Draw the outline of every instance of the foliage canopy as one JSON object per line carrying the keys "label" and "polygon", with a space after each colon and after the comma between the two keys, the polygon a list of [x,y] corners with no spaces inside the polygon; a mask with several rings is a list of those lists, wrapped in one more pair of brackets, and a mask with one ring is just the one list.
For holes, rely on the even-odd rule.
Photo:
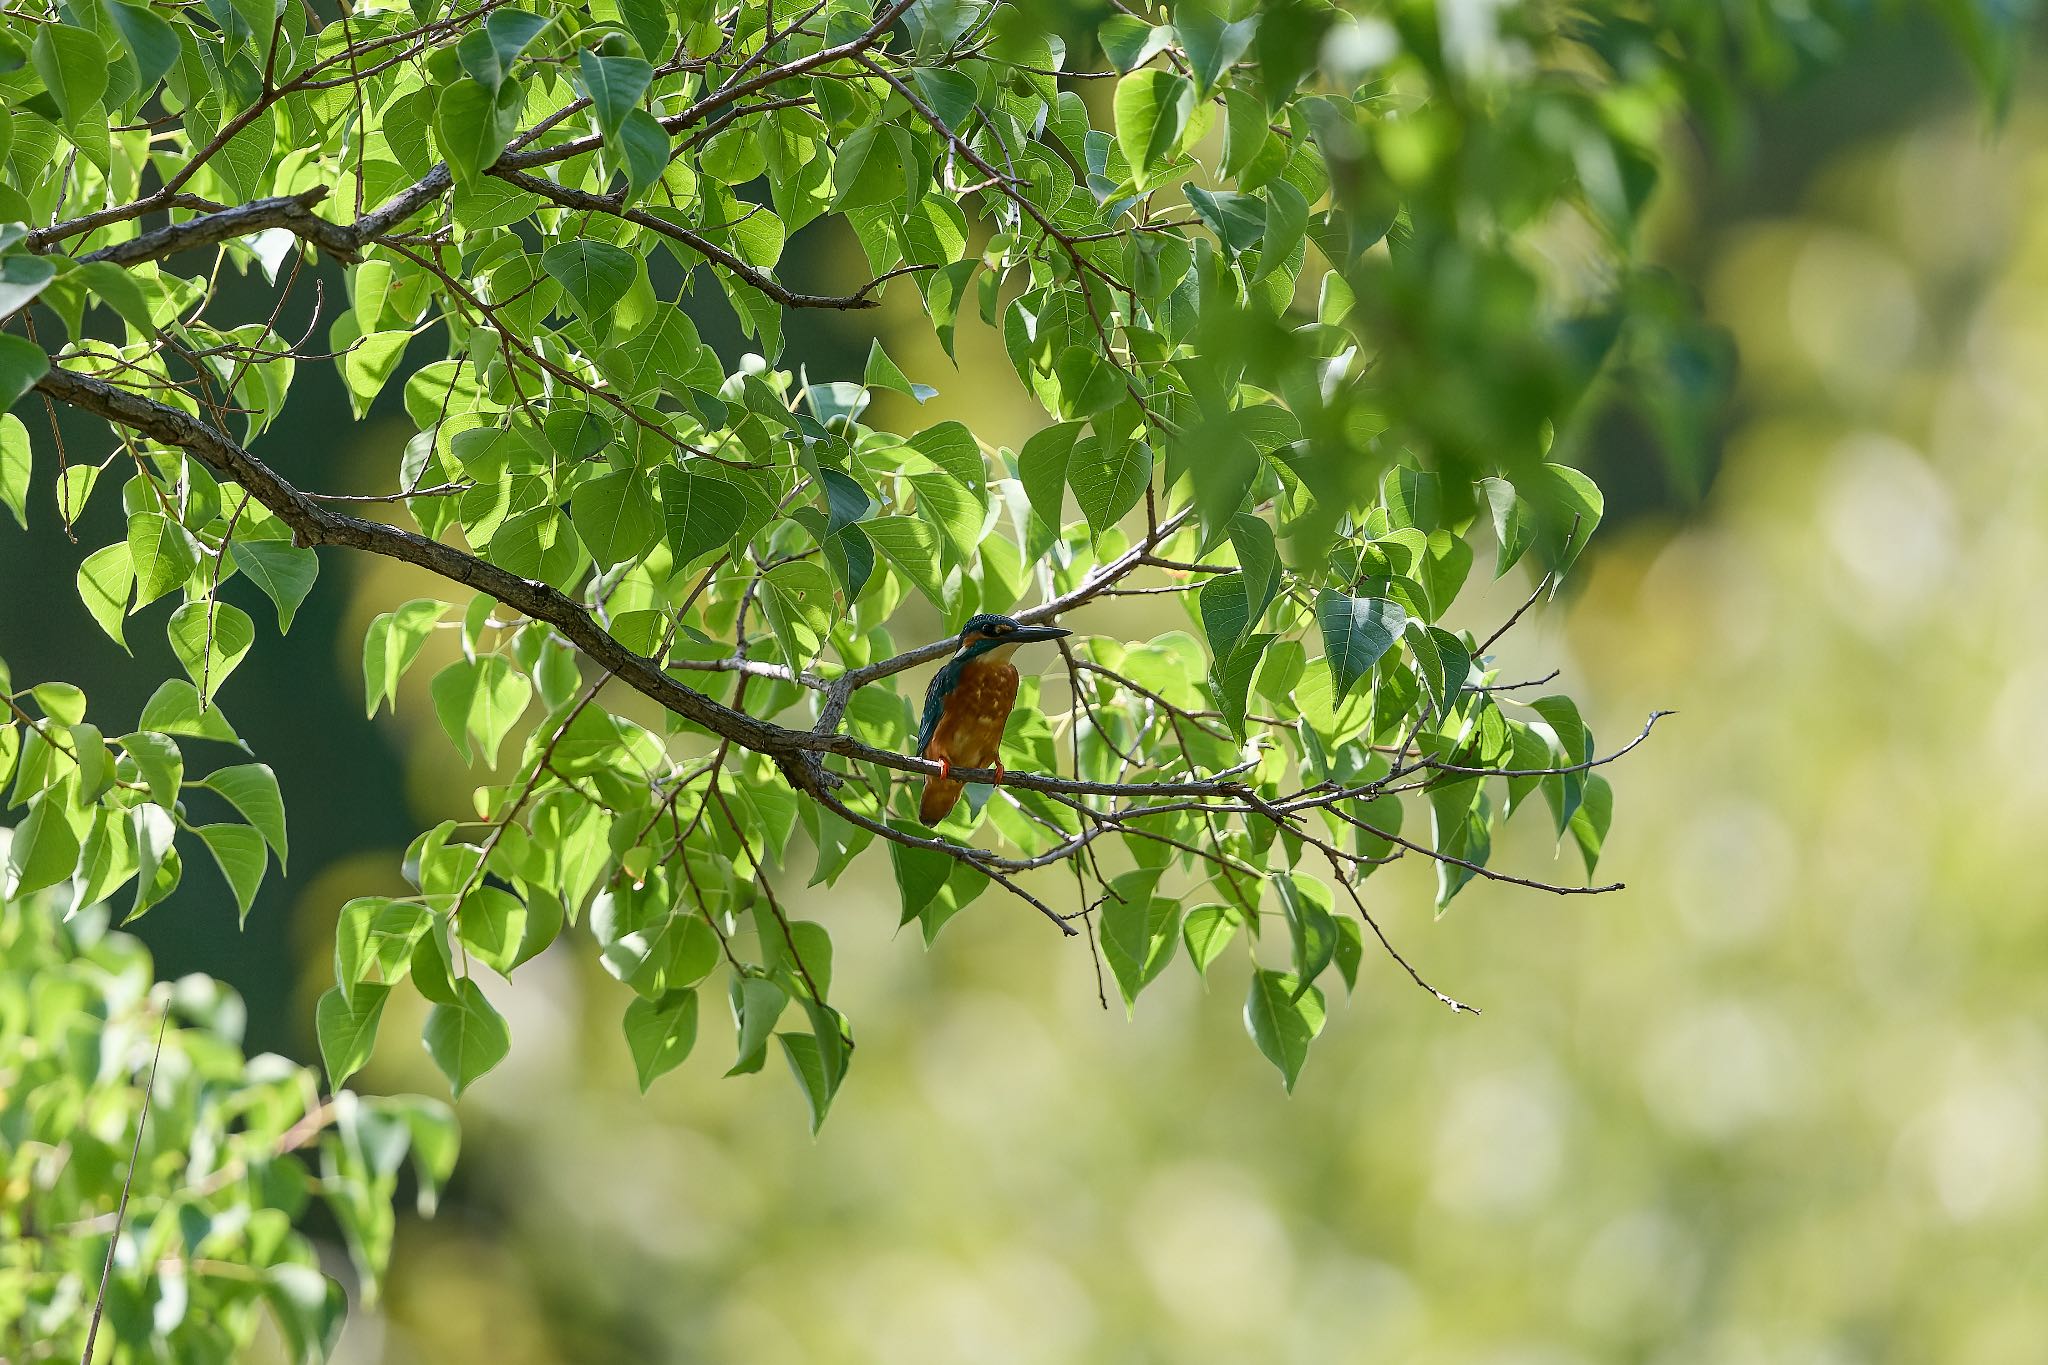
{"label": "foliage canopy", "polygon": [[[643,1087],[688,1058],[712,991],[736,1019],[735,1073],[780,1053],[821,1123],[847,1070],[854,1036],[832,999],[829,932],[784,912],[779,885],[831,883],[876,846],[925,940],[975,900],[1014,901],[1089,939],[1126,1005],[1177,958],[1244,983],[1246,1030],[1292,1089],[1324,1017],[1324,991],[1385,949],[1359,885],[1391,858],[1434,860],[1439,910],[1475,877],[1577,893],[1491,866],[1497,829],[1526,806],[1595,871],[1614,805],[1600,749],[1570,697],[1497,675],[1491,633],[1446,625],[1472,573],[1537,567],[1532,605],[1571,569],[1604,507],[1569,457],[1604,406],[1634,404],[1687,472],[1727,356],[1635,244],[1674,117],[1723,118],[1740,80],[1776,74],[1846,23],[1829,8],[1768,22],[1724,5],[1460,8],[1197,2],[1114,13],[956,0],[791,4],[634,0],[559,6],[83,1],[5,16],[0,56],[0,425],[0,498],[19,519],[119,504],[126,533],[81,557],[77,593],[113,640],[160,614],[179,665],[134,722],[102,726],[74,686],[1,674],[0,772],[18,809],[2,889],[12,903],[149,911],[204,849],[244,913],[288,841],[278,776],[236,756],[231,675],[272,625],[288,631],[330,545],[418,566],[447,586],[378,615],[361,649],[367,710],[389,705],[435,631],[459,632],[462,654],[428,688],[449,740],[479,774],[474,816],[423,832],[404,860],[414,894],[349,901],[316,1023],[331,1085],[367,1059],[386,998],[406,982],[432,1005],[423,1040],[458,1095],[513,1045],[491,989],[570,928],[624,985],[623,1032]],[[1073,627],[1052,681],[1028,678],[1006,735],[1007,784],[919,826],[910,671],[952,651],[944,630],[983,610]],[[858,322],[889,295],[920,311],[949,355],[964,322],[991,327],[1051,423],[1013,451],[954,421],[901,433],[867,422],[877,391],[931,396],[874,338],[860,374],[816,379],[784,360],[820,313]],[[360,417],[390,393],[414,430],[380,493],[317,488],[292,462],[293,387],[334,374]],[[1160,629],[1138,641],[1090,630],[1090,606],[1133,593],[1156,605]],[[2003,7],[1941,6],[1995,81]],[[721,356],[698,323],[723,312],[754,349]],[[64,441],[63,410],[102,419],[113,447]],[[204,787],[240,818],[194,824],[184,795]],[[323,332],[284,323],[324,283]],[[817,279],[842,245],[857,277]]]}
{"label": "foliage canopy", "polygon": [[342,1232],[366,1295],[374,1299],[395,1235],[394,1194],[408,1166],[421,1211],[429,1214],[455,1162],[458,1140],[453,1112],[438,1099],[324,1094],[318,1072],[273,1054],[243,1056],[243,1004],[233,991],[200,974],[157,984],[148,952],[129,935],[108,929],[108,906],[59,915],[59,897],[46,894],[9,901],[0,919],[0,1071],[7,1075],[5,1200],[0,1200],[0,1338],[10,1359],[79,1358],[103,1273],[106,1334],[139,1349],[131,1357],[195,1362],[233,1359],[266,1313],[296,1358],[324,1357],[340,1329],[345,1301],[296,1223],[317,1199]]}

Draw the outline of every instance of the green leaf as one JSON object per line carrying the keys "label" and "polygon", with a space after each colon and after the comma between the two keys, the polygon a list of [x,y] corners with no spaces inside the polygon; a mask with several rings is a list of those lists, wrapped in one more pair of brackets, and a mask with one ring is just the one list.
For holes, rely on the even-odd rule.
{"label": "green leaf", "polygon": [[909,476],[908,482],[916,493],[916,514],[940,531],[946,564],[972,561],[979,553],[986,510],[982,501],[947,474],[927,473]]}
{"label": "green leaf", "polygon": [[956,133],[965,133],[975,110],[978,94],[974,79],[961,71],[932,66],[919,65],[911,69],[912,82],[924,100],[948,127]]}
{"label": "green leaf", "polygon": [[1233,733],[1241,738],[1245,736],[1250,686],[1268,650],[1278,637],[1272,633],[1254,633],[1236,645],[1227,658],[1216,660],[1209,680],[1218,704]]}
{"label": "green leaf", "polygon": [[1309,217],[1309,204],[1301,191],[1285,180],[1278,180],[1265,189],[1266,206],[1264,230],[1260,243],[1260,260],[1256,278],[1264,279],[1287,267],[1295,251],[1305,238]]}
{"label": "green leaf", "polygon": [[230,555],[235,566],[277,606],[279,634],[287,633],[298,609],[310,592],[317,578],[319,563],[316,553],[309,548],[298,548],[285,540],[235,541],[230,545]]}
{"label": "green leaf", "polygon": [[136,766],[155,803],[168,809],[176,805],[183,779],[184,765],[181,751],[171,736],[143,729],[124,737],[119,741]]}
{"label": "green leaf", "polygon": [[699,998],[695,989],[670,992],[657,1001],[635,995],[625,1009],[623,1027],[641,1091],[645,1093],[655,1079],[682,1064],[693,1048],[698,1026]]}
{"label": "green leaf", "polygon": [[1613,798],[1611,786],[1605,778],[1596,773],[1586,774],[1580,804],[1570,817],[1569,827],[1583,858],[1588,879],[1593,876],[1612,820]]}
{"label": "green leaf", "polygon": [[1304,873],[1292,872],[1276,879],[1279,895],[1290,932],[1296,975],[1303,981],[1314,981],[1332,961],[1338,939],[1336,921],[1331,912],[1332,898],[1328,888]]}
{"label": "green leaf", "polygon": [[1206,99],[1226,71],[1245,55],[1257,31],[1258,21],[1256,9],[1250,17],[1226,24],[1218,15],[1198,5],[1176,6],[1176,32],[1196,77],[1199,95]]}
{"label": "green leaf", "polygon": [[465,977],[454,981],[455,1002],[435,1004],[423,1031],[427,1050],[448,1081],[454,1095],[459,1098],[464,1089],[503,1060],[509,1051],[510,1039],[506,1024],[474,980]]}
{"label": "green leaf", "polygon": [[88,611],[106,634],[126,650],[123,625],[135,579],[130,551],[126,543],[116,543],[94,552],[82,562],[77,574],[77,590]]}
{"label": "green leaf", "polygon": [[9,409],[49,371],[49,357],[40,346],[24,338],[7,333],[0,333],[0,413]]}
{"label": "green leaf", "polygon": [[615,138],[625,117],[639,102],[651,83],[653,69],[648,62],[638,57],[624,56],[605,57],[585,48],[578,56],[579,70],[601,129],[607,139]]}
{"label": "green leaf", "polygon": [[88,115],[99,111],[99,101],[107,89],[111,64],[107,53],[95,33],[67,23],[46,23],[39,26],[31,51],[31,62],[67,125],[76,125]]}
{"label": "green leaf", "polygon": [[698,473],[673,466],[663,466],[658,473],[664,532],[677,569],[691,567],[705,554],[726,548],[740,531],[747,515],[747,496],[736,484],[714,475]]}
{"label": "green leaf", "polygon": [[887,388],[910,396],[921,405],[939,393],[937,389],[927,385],[913,383],[884,351],[880,339],[876,338],[871,343],[871,348],[863,374],[863,384],[870,388]]}
{"label": "green leaf", "polygon": [[68,726],[78,724],[83,718],[87,708],[87,700],[83,691],[74,685],[60,682],[46,682],[30,689],[32,696],[48,718],[58,724]]}
{"label": "green leaf", "polygon": [[485,886],[472,891],[463,901],[453,920],[461,942],[476,959],[503,975],[509,975],[517,961],[525,935],[527,914],[525,904],[509,892],[497,887]]}
{"label": "green leaf", "polygon": [[[1253,165],[1272,138],[1271,121],[1264,101],[1247,89],[1227,88],[1221,92],[1225,105],[1226,127],[1222,171],[1226,179],[1235,181]],[[1345,261],[1339,265],[1349,266],[1350,262]]]}
{"label": "green leaf", "polygon": [[495,767],[500,744],[528,706],[532,695],[532,682],[501,655],[490,655],[457,661],[437,675],[430,686],[436,710],[446,732],[467,761],[471,756],[470,740],[475,740],[485,766]]}
{"label": "green leaf", "polygon": [[565,910],[559,898],[545,888],[531,887],[528,891],[525,907],[525,923],[517,948],[507,972],[539,955],[558,938],[565,922]]}
{"label": "green leaf", "polygon": [[1169,161],[1193,114],[1196,100],[1195,88],[1188,80],[1168,70],[1142,69],[1119,80],[1114,99],[1114,119],[1118,145],[1130,165],[1138,189],[1149,187],[1151,175]]}
{"label": "green leaf", "polygon": [[364,656],[366,716],[374,716],[380,703],[388,698],[395,709],[398,683],[418,656],[441,616],[448,610],[448,604],[433,599],[414,599],[392,612],[375,617],[365,637]]}
{"label": "green leaf", "polygon": [[107,6],[107,11],[134,59],[138,74],[137,91],[147,96],[179,60],[179,43],[177,34],[170,24],[142,5],[116,0]]}
{"label": "green leaf", "polygon": [[[659,57],[670,50],[672,38],[667,0],[618,0],[619,14],[644,54]],[[689,11],[685,10],[681,16],[686,24]]]}
{"label": "green leaf", "polygon": [[409,959],[410,974],[416,987],[424,998],[436,1004],[460,1006],[461,999],[450,964],[453,952],[445,917],[430,917],[412,946]]}
{"label": "green leaf", "polygon": [[437,145],[459,185],[473,186],[496,161],[517,128],[525,97],[522,85],[515,81],[506,81],[495,92],[468,76],[442,90],[433,118]]}
{"label": "green leaf", "polygon": [[1267,206],[1258,196],[1228,191],[1209,191],[1190,183],[1182,187],[1197,216],[1220,238],[1229,253],[1234,256],[1260,245],[1267,229]]}
{"label": "green leaf", "polygon": [[327,1359],[338,1340],[349,1303],[340,1285],[311,1265],[295,1262],[282,1262],[267,1266],[251,1276],[257,1283],[272,1320],[280,1327],[287,1358],[301,1362]]}
{"label": "green leaf", "polygon": [[229,603],[210,599],[183,604],[169,619],[168,634],[172,650],[201,693],[202,701],[210,699],[250,650],[254,640],[253,624],[245,612]]}
{"label": "green leaf", "polygon": [[1153,457],[1149,446],[1137,441],[1118,441],[1113,451],[1102,451],[1100,442],[1087,442],[1077,446],[1068,468],[1068,478],[1077,502],[1097,537],[1111,528],[1141,499],[1151,479]]}
{"label": "green leaf", "polygon": [[1604,497],[1592,480],[1580,471],[1552,462],[1541,467],[1542,477],[1533,492],[1534,499],[1546,522],[1546,539],[1554,574],[1560,581],[1573,563],[1604,515]]}
{"label": "green leaf", "polygon": [[386,330],[362,336],[349,343],[340,361],[340,367],[355,416],[360,420],[367,414],[402,360],[412,334],[405,330]]}
{"label": "green leaf", "polygon": [[380,1111],[403,1118],[411,1141],[411,1155],[418,1186],[416,1206],[421,1217],[432,1217],[436,1210],[439,1194],[454,1169],[460,1146],[460,1127],[451,1109],[437,1100],[419,1095],[376,1097],[371,1103]]}
{"label": "green leaf", "polygon": [[905,196],[906,178],[899,130],[878,122],[864,125],[854,131],[839,148],[833,164],[834,197],[828,211],[834,213],[881,204]]}
{"label": "green leaf", "polygon": [[1498,544],[1495,573],[1498,578],[1521,558],[1535,539],[1535,512],[1506,479],[1490,477],[1480,480],[1481,487],[1488,504]]}
{"label": "green leaf", "polygon": [[1479,777],[1449,781],[1431,788],[1428,794],[1432,820],[1433,849],[1440,855],[1434,862],[1437,885],[1436,902],[1439,918],[1457,893],[1476,875],[1472,867],[1485,865],[1490,854],[1490,822],[1486,795]]}
{"label": "green leaf", "polygon": [[1118,71],[1133,72],[1173,45],[1173,24],[1152,25],[1131,14],[1111,14],[1096,32],[1096,41],[1102,44],[1102,53]]}
{"label": "green leaf", "polygon": [[495,93],[503,83],[505,69],[487,31],[472,29],[455,45],[455,55],[462,70],[487,90]]}
{"label": "green leaf", "polygon": [[1201,623],[1213,659],[1219,665],[1227,662],[1250,626],[1245,577],[1241,572],[1217,576],[1204,583],[1197,593]]}
{"label": "green leaf", "polygon": [[1404,625],[1404,632],[1426,692],[1439,718],[1447,718],[1470,674],[1472,663],[1471,655],[1462,640],[1439,627],[1429,626],[1411,618]]}
{"label": "green leaf", "polygon": [[[815,1135],[821,1128],[844,1073],[844,1040],[835,1034],[822,1042],[820,1034],[782,1033],[777,1035],[789,1065],[806,1097],[811,1113],[811,1130]],[[836,1022],[836,1011],[824,1010],[827,1016]]]}
{"label": "green leaf", "polygon": [[1363,931],[1358,920],[1346,917],[1335,920],[1337,935],[1334,954],[1335,963],[1346,984],[1347,993],[1355,991],[1358,974],[1363,958]]}
{"label": "green leaf", "polygon": [[578,487],[571,503],[571,522],[601,570],[645,554],[662,531],[660,518],[644,474],[640,470],[626,469],[603,475]]}
{"label": "green leaf", "polygon": [[225,798],[262,837],[276,853],[281,869],[287,868],[289,851],[285,810],[277,777],[268,764],[253,763],[217,769],[202,780],[202,784]]}
{"label": "green leaf", "polygon": [[861,530],[896,570],[942,613],[949,609],[939,575],[939,534],[928,521],[912,516],[890,516],[870,519],[861,523]]}
{"label": "green leaf", "polygon": [[96,299],[110,307],[140,335],[154,337],[158,330],[147,299],[130,271],[108,260],[80,264],[68,278],[89,290]]}
{"label": "green leaf", "polygon": [[374,1049],[379,1022],[391,987],[385,984],[367,983],[357,986],[352,996],[334,987],[323,993],[316,1007],[316,1029],[322,1062],[328,1074],[330,1088],[337,1089],[368,1061]]}
{"label": "green leaf", "polygon": [[[899,893],[901,911],[899,923],[906,924],[922,915],[947,884],[956,866],[952,858],[941,850],[910,846],[890,841],[889,852],[892,868]],[[928,837],[914,825],[903,830],[918,837]]]}
{"label": "green leaf", "polygon": [[827,535],[866,518],[874,509],[874,501],[863,487],[849,476],[828,466],[819,470],[819,482],[824,492],[827,508]]}
{"label": "green leaf", "polygon": [[144,708],[138,724],[140,730],[157,731],[165,734],[210,739],[239,745],[243,742],[218,707],[210,705],[202,709],[196,687],[186,680],[170,679],[160,685]]}
{"label": "green leaf", "polygon": [[81,799],[88,801],[97,800],[109,784],[111,760],[102,733],[97,726],[80,721],[68,724],[68,745],[77,758],[78,772],[77,789]]}
{"label": "green leaf", "polygon": [[1262,1053],[1281,1071],[1286,1090],[1292,1092],[1312,1042],[1321,1033],[1326,1017],[1323,993],[1291,974],[1260,969],[1253,972],[1244,1009],[1245,1026]]}
{"label": "green leaf", "polygon": [[1207,970],[1233,939],[1237,930],[1237,912],[1223,905],[1203,905],[1189,912],[1182,925],[1182,938],[1198,973],[1206,975]]}
{"label": "green leaf", "polygon": [[796,560],[776,565],[762,576],[761,605],[791,667],[806,667],[821,654],[834,617],[835,589],[829,573],[817,563]]}
{"label": "green leaf", "polygon": [[32,478],[32,451],[27,431],[21,420],[10,413],[0,412],[0,504],[7,507],[19,525],[26,529],[27,500]]}
{"label": "green leaf", "polygon": [[644,110],[635,108],[628,111],[618,130],[611,140],[628,179],[628,199],[640,199],[661,180],[669,165],[672,149],[671,139],[658,120]]}
{"label": "green leaf", "polygon": [[1359,598],[1326,589],[1317,595],[1317,614],[1337,703],[1347,697],[1362,677],[1391,649],[1407,618],[1402,608],[1391,600],[1380,598]]}
{"label": "green leaf", "polygon": [[409,970],[414,947],[430,926],[432,914],[424,905],[381,897],[359,897],[342,906],[336,931],[336,980],[341,989],[351,994],[360,989],[373,965],[379,970],[385,983],[393,983]]}
{"label": "green leaf", "polygon": [[140,512],[128,518],[127,545],[134,570],[136,593],[133,610],[138,610],[184,584],[197,565],[200,551],[197,542],[183,526],[158,512]]}
{"label": "green leaf", "polygon": [[757,903],[756,914],[762,948],[762,964],[773,973],[786,973],[782,980],[800,1000],[815,986],[820,999],[830,994],[833,953],[832,941],[823,925],[809,921],[791,921],[784,928]]}
{"label": "green leaf", "polygon": [[1261,517],[1246,513],[1233,518],[1229,526],[1229,538],[1238,558],[1246,583],[1251,618],[1255,622],[1261,618],[1278,592],[1280,581],[1280,564],[1272,525]]}
{"label": "green leaf", "polygon": [[1413,566],[1430,601],[1432,620],[1441,617],[1455,600],[1470,572],[1473,553],[1468,542],[1461,536],[1439,529],[1428,534],[1423,557]]}
{"label": "green leaf", "polygon": [[256,830],[245,825],[213,824],[198,827],[196,831],[211,853],[234,894],[240,921],[244,923],[263,879],[267,861],[263,838]]}
{"label": "green leaf", "polygon": [[52,262],[39,256],[15,254],[0,257],[0,318],[25,307],[39,295],[55,276],[55,267]]}
{"label": "green leaf", "polygon": [[958,319],[966,296],[968,284],[981,264],[978,260],[970,259],[950,263],[938,270],[921,275],[920,284],[926,290],[925,303],[936,336],[948,356],[957,360],[955,346]]}
{"label": "green leaf", "polygon": [[[1531,704],[1542,720],[1530,723],[1530,729],[1550,740],[1556,752],[1547,766],[1575,768],[1593,758],[1592,738],[1579,714],[1575,703],[1568,697],[1557,695],[1542,698]],[[1557,836],[1562,839],[1580,808],[1587,790],[1586,771],[1580,768],[1576,771],[1562,771],[1543,776],[1537,782],[1553,812]],[[1511,779],[1511,784],[1530,779]]]}
{"label": "green leaf", "polygon": [[1026,441],[1018,457],[1018,476],[1034,513],[1049,531],[1061,530],[1069,467],[1084,425],[1078,422],[1064,422],[1039,430]]}
{"label": "green leaf", "polygon": [[21,898],[70,878],[82,845],[66,814],[71,778],[66,778],[63,783],[40,794],[31,803],[30,814],[15,827],[9,849],[4,898]]}
{"label": "green leaf", "polygon": [[1099,938],[1104,957],[1117,982],[1128,1013],[1133,1012],[1137,995],[1168,966],[1177,948],[1180,914],[1178,905],[1167,897],[1144,894],[1117,895],[1114,886],[1100,913]]}
{"label": "green leaf", "polygon": [[552,16],[525,12],[508,8],[500,8],[491,13],[485,23],[485,31],[492,46],[497,64],[502,71],[509,71],[513,63],[552,22]]}
{"label": "green leaf", "polygon": [[726,1076],[759,1072],[765,1059],[766,1046],[775,1024],[788,1004],[788,995],[775,983],[759,976],[749,976],[733,982],[730,995],[739,1030],[736,1046],[737,1059]]}
{"label": "green leaf", "polygon": [[176,824],[166,809],[145,802],[130,812],[131,828],[136,840],[138,869],[135,893],[129,919],[139,917],[173,890],[181,880],[182,864],[174,846]]}

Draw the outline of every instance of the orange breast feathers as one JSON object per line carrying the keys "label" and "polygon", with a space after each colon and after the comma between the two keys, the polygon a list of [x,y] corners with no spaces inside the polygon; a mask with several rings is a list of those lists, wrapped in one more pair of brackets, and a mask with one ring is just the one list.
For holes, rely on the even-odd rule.
{"label": "orange breast feathers", "polygon": [[[976,660],[965,666],[959,684],[946,701],[934,734],[922,756],[963,768],[988,768],[999,755],[1001,737],[1018,692],[1019,674],[1015,666],[1001,660]],[[965,786],[964,782],[927,777],[919,814],[925,824],[936,823],[952,810]]]}

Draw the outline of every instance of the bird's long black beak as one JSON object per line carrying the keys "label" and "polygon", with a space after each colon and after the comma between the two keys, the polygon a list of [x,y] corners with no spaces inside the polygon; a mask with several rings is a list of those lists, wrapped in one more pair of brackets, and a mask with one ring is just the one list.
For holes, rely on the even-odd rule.
{"label": "bird's long black beak", "polygon": [[1021,626],[1007,637],[1006,643],[1028,643],[1048,640],[1070,636],[1073,632],[1065,628],[1049,626]]}

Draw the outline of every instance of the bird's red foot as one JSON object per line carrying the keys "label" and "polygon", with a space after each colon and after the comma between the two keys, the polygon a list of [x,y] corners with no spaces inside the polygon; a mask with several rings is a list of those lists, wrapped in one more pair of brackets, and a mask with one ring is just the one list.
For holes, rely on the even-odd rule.
{"label": "bird's red foot", "polygon": [[937,759],[940,768],[939,779],[942,781],[950,780],[951,765],[949,760],[943,756]]}
{"label": "bird's red foot", "polygon": [[1006,772],[1000,761],[996,761],[993,765],[994,777],[994,785],[1002,785],[1006,779]]}

